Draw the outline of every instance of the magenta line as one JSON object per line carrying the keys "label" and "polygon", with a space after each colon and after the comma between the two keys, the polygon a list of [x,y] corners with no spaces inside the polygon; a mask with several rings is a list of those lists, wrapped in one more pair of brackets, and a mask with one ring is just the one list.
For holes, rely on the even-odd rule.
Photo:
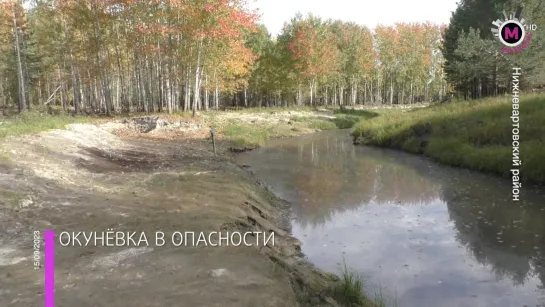
{"label": "magenta line", "polygon": [[54,272],[55,268],[54,259],[55,255],[54,248],[54,243],[55,239],[53,230],[48,230],[44,232],[45,245],[44,260],[45,261],[44,268],[44,307],[54,307]]}

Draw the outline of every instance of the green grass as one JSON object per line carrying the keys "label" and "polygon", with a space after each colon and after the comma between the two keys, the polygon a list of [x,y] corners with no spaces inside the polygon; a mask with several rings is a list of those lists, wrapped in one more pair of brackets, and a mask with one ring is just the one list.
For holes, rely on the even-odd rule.
{"label": "green grass", "polygon": [[337,301],[345,306],[369,306],[369,301],[364,292],[364,281],[363,277],[356,272],[347,268],[346,264],[345,262],[341,276],[341,280],[339,284],[335,290],[335,298]]}
{"label": "green grass", "polygon": [[335,109],[333,113],[335,117],[331,119],[326,118],[314,117],[309,117],[295,116],[290,118],[291,121],[298,122],[306,124],[309,128],[322,130],[346,129],[354,127],[355,124],[363,120],[372,118],[378,116],[379,114],[375,112],[364,110],[343,109]]}
{"label": "green grass", "polygon": [[343,260],[343,264],[340,281],[336,288],[334,290],[334,299],[343,306],[350,307],[380,307],[397,306],[397,303],[389,305],[387,296],[382,292],[382,288],[374,292],[371,298],[365,294],[365,288],[366,286],[364,278],[360,274],[354,270],[348,268],[344,259]]}
{"label": "green grass", "polygon": [[226,126],[223,130],[224,135],[229,139],[237,146],[252,148],[263,146],[269,139],[271,135],[273,127],[256,127],[245,124],[233,123]]}
{"label": "green grass", "polygon": [[[310,128],[320,130],[327,130],[338,129],[334,122],[323,118],[315,117],[294,116],[290,118],[290,121],[299,123],[299,126],[290,126],[283,124],[269,124],[265,123],[255,124],[251,124],[236,120],[229,120],[229,123],[221,129],[222,133],[228,140],[232,142],[235,147],[246,148],[255,148],[263,146],[270,138],[279,137],[290,136],[289,131],[299,131],[300,128]],[[216,122],[213,118],[209,122]]]}
{"label": "green grass", "polygon": [[292,106],[290,107],[261,107],[243,108],[235,110],[226,110],[227,112],[246,113],[244,114],[253,113],[268,113],[270,114],[279,112],[296,111],[305,111],[309,112],[311,111],[315,111],[315,108],[310,106]]}
{"label": "green grass", "polygon": [[[362,139],[366,144],[400,149],[415,153],[421,153],[445,164],[509,176],[512,165],[512,123],[511,118],[512,106],[510,96],[506,96],[472,101],[462,101],[403,112],[389,112],[372,119],[359,122],[355,127],[352,137]],[[545,185],[545,105],[545,96],[528,96],[522,98],[520,104],[520,147],[522,164],[520,171],[523,180]]]}
{"label": "green grass", "polygon": [[346,129],[351,128],[362,119],[363,118],[361,118],[357,116],[340,114],[341,115],[336,115],[336,116],[333,120],[334,125],[339,129]]}
{"label": "green grass", "polygon": [[36,133],[53,129],[64,129],[69,124],[85,122],[91,121],[94,118],[81,116],[72,116],[63,114],[59,115],[51,115],[37,111],[33,111],[29,112],[24,112],[16,116],[11,117],[2,121],[3,122],[0,126],[0,139],[9,136],[15,136]]}
{"label": "green grass", "polygon": [[346,129],[354,127],[358,123],[363,120],[367,120],[375,117],[379,115],[379,113],[367,110],[361,110],[347,109],[343,108],[341,109],[337,109],[334,111],[335,117],[333,121],[338,129]]}
{"label": "green grass", "polygon": [[383,292],[382,287],[380,287],[372,293],[372,301],[375,307],[398,307],[398,304],[397,297],[391,298],[390,296]]}
{"label": "green grass", "polygon": [[291,121],[296,122],[303,123],[306,127],[319,130],[332,130],[337,129],[337,127],[334,122],[324,118],[308,116],[309,117],[298,116],[294,116],[290,118]]}
{"label": "green grass", "polygon": [[[273,124],[261,123],[251,124],[233,119],[229,120],[227,125],[220,129],[223,135],[237,147],[246,148],[255,148],[263,146],[270,138],[279,137],[292,136],[294,131],[296,132],[306,128],[324,131],[329,130],[350,128],[360,121],[378,116],[378,113],[364,110],[332,109],[335,118],[330,118],[323,116],[292,116],[288,119],[293,123],[297,123],[297,125],[287,126],[283,124]],[[300,107],[298,108],[274,108],[270,109],[264,108],[257,108],[246,110],[238,110],[233,112],[245,113],[246,112],[282,112],[290,110],[293,111],[315,111],[310,107]],[[211,114],[209,120],[212,125],[218,125],[216,114]]]}

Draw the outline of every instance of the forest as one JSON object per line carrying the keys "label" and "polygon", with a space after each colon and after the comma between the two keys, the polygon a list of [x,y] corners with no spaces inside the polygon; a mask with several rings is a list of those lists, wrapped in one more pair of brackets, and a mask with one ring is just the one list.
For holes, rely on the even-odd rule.
{"label": "forest", "polygon": [[[317,16],[298,14],[286,23],[278,36],[274,38],[259,21],[259,12],[251,10],[244,0],[9,0],[0,2],[0,106],[16,108],[20,111],[43,105],[58,106],[76,113],[165,112],[196,111],[229,107],[297,106],[305,105],[408,104],[423,102],[440,102],[455,95],[467,99],[500,94],[509,90],[510,69],[516,64],[524,69],[523,88],[534,90],[545,84],[543,36],[538,30],[524,54],[510,55],[502,53],[490,30],[491,22],[502,16],[500,12],[514,10],[516,4],[506,0],[461,0],[448,25],[438,25],[427,22],[378,25],[372,29],[355,23],[323,19]],[[535,24],[545,25],[543,5],[540,0],[524,0],[523,17]]]}

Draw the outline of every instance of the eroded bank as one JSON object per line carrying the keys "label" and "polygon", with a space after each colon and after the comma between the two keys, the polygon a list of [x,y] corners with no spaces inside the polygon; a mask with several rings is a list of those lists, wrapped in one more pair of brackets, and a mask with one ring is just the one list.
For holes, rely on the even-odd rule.
{"label": "eroded bank", "polygon": [[214,156],[207,139],[186,138],[169,141],[129,136],[122,138],[112,134],[124,124],[109,124],[99,126],[88,124],[71,125],[70,129],[53,131],[3,140],[4,151],[0,176],[0,247],[0,273],[1,278],[0,306],[29,306],[43,304],[43,271],[34,269],[32,235],[33,230],[55,229],[56,233],[86,231],[164,232],[263,231],[275,233],[275,245],[255,247],[184,247],[164,246],[112,247],[96,246],[56,247],[56,290],[57,306],[171,306],[182,303],[186,306],[335,306],[329,292],[336,282],[334,277],[314,269],[302,258],[299,242],[290,236],[288,224],[283,223],[288,206],[262,186],[244,169],[235,165],[223,154],[227,147],[221,144],[220,156]]}

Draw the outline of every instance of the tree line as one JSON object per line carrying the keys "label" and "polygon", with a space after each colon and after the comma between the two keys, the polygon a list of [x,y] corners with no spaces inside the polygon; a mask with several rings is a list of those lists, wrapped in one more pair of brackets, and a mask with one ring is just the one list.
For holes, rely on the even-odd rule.
{"label": "tree line", "polygon": [[[524,0],[520,1],[508,0],[461,0],[452,15],[449,26],[443,34],[443,42],[442,51],[445,61],[444,66],[449,83],[462,97],[472,99],[500,94],[510,91],[512,67],[521,67],[523,72],[522,76],[523,88],[529,90],[543,87],[545,83],[545,5],[542,0]],[[533,33],[528,47],[519,53],[515,54],[504,53],[501,49],[501,45],[493,35],[491,28],[494,27],[491,22],[498,19],[505,20],[504,13],[508,16],[514,13],[520,6],[522,10],[522,16],[526,24],[535,24],[538,28]]]}
{"label": "tree line", "polygon": [[370,103],[408,103],[425,100],[434,95],[444,95],[446,88],[439,50],[441,27],[430,24],[400,24],[393,26],[379,26],[374,31],[356,24],[322,19],[312,16],[297,16],[285,24],[281,34],[273,38],[265,27],[256,23],[257,15],[248,9],[244,1],[212,0],[193,1],[73,0],[38,0],[25,10],[22,2],[13,0],[2,2],[0,15],[2,19],[0,34],[3,43],[0,52],[0,104],[17,104],[21,110],[35,105],[56,104],[79,111],[124,112],[130,111],[169,112],[217,108],[221,105],[245,106],[316,105]]}
{"label": "tree line", "polygon": [[[427,23],[403,23],[371,29],[354,23],[298,15],[286,23],[278,36],[272,37],[264,26],[257,23],[258,15],[242,0],[34,0],[25,3],[21,0],[9,0],[0,3],[0,106],[16,106],[21,110],[40,105],[59,105],[77,112],[168,112],[205,110],[225,106],[257,106],[399,104],[442,100],[452,88],[465,91],[477,67],[475,56],[463,58],[464,38],[475,32],[463,32],[472,19],[465,17],[466,25],[457,21],[466,3],[462,1],[449,27]],[[489,82],[484,76],[479,82]]]}

